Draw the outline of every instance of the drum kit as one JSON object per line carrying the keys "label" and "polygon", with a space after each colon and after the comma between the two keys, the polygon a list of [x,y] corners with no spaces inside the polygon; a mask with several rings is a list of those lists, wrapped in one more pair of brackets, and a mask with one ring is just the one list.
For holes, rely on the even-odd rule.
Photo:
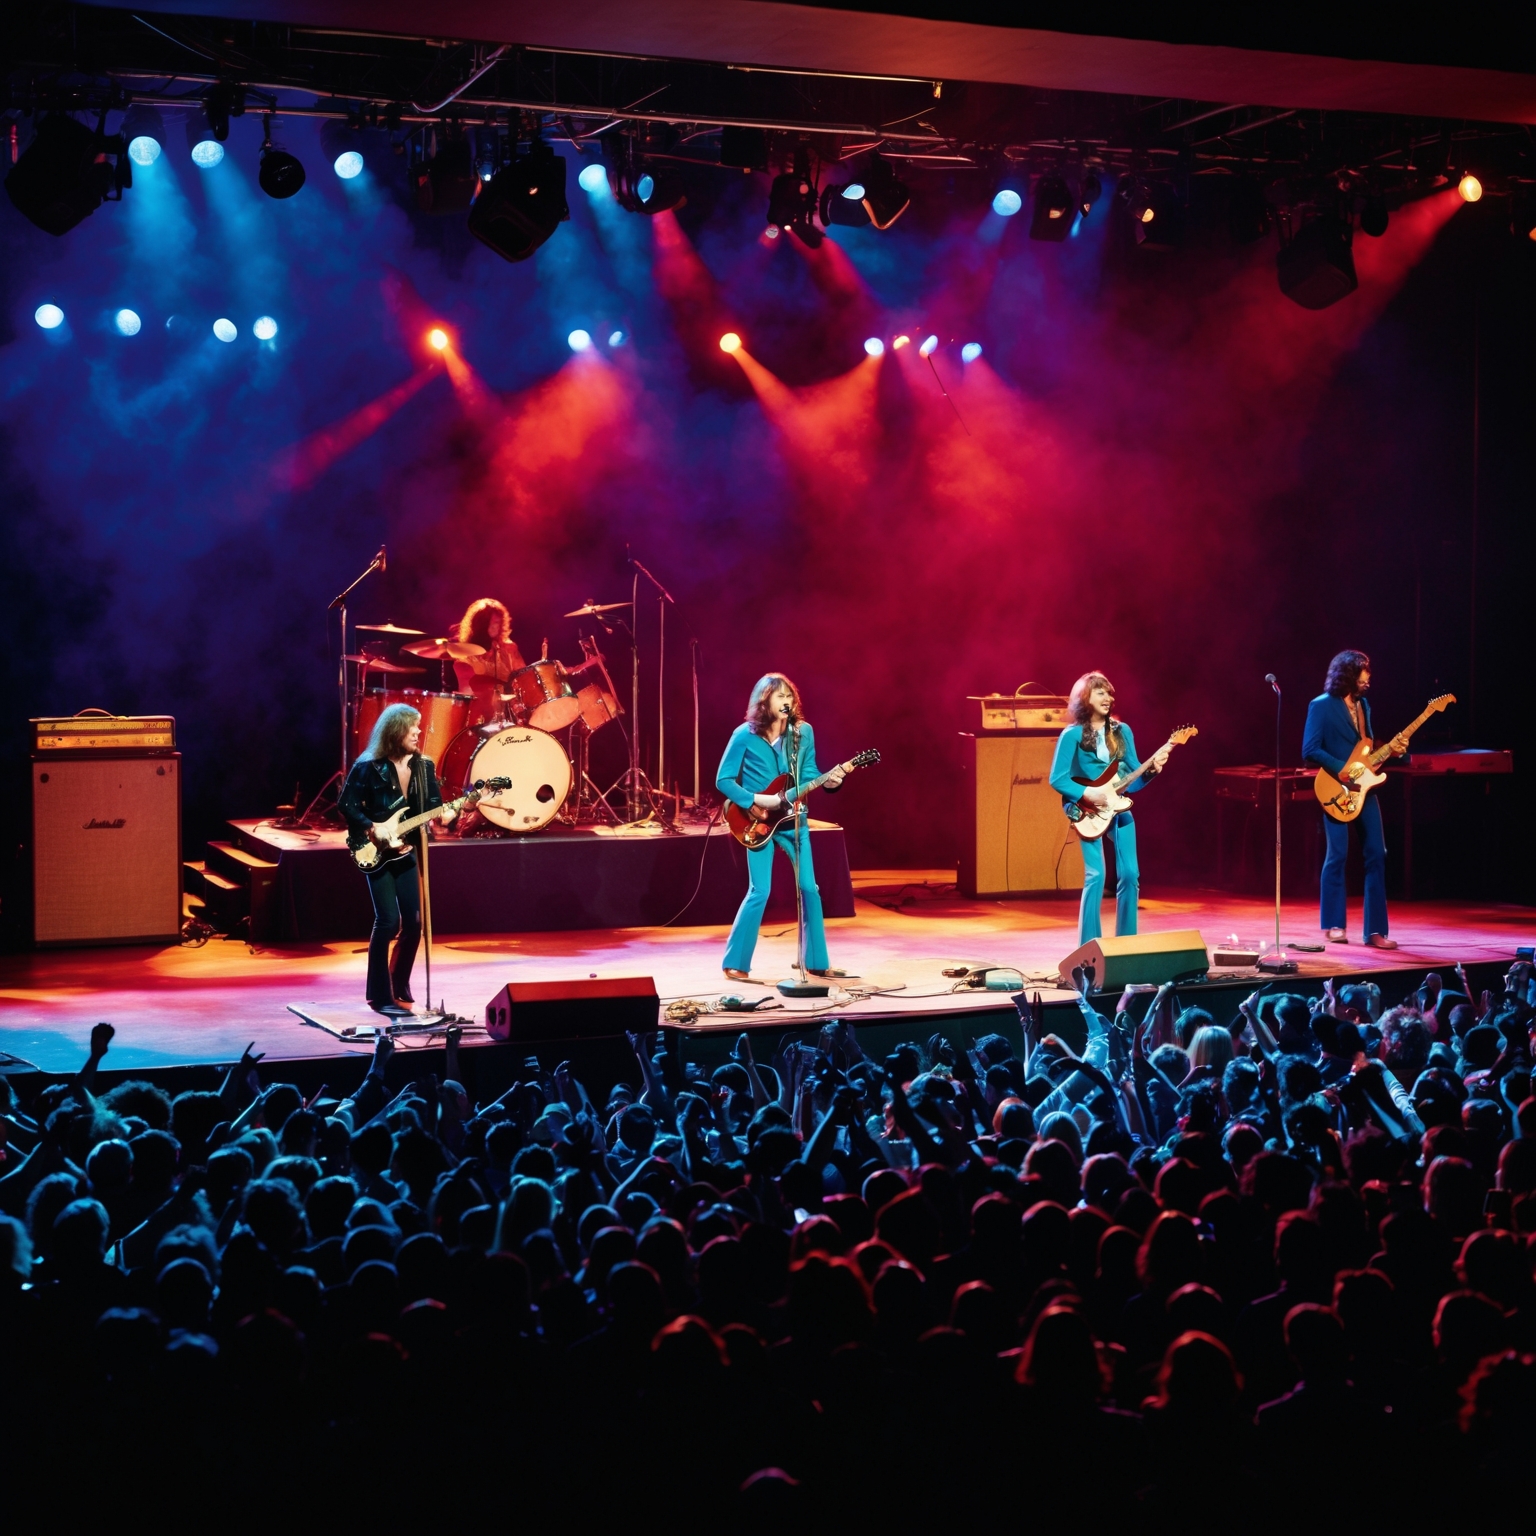
{"label": "drum kit", "polygon": [[[401,655],[442,665],[440,690],[399,685],[404,676],[425,674],[426,668],[362,652],[343,658],[356,667],[356,686],[349,690],[350,752],[353,759],[365,748],[382,710],[394,704],[409,705],[421,714],[422,752],[436,763],[445,794],[456,794],[473,781],[510,777],[512,788],[481,797],[472,820],[479,830],[494,835],[536,833],[560,817],[567,825],[619,819],[587,772],[590,737],[625,714],[602,653],[593,639],[581,635],[582,661],[568,666],[546,654],[510,674],[495,690],[477,696],[450,688],[449,665],[486,655],[485,647],[391,624],[355,625],[399,646]],[[578,619],[632,605],[588,603],[564,616]]]}

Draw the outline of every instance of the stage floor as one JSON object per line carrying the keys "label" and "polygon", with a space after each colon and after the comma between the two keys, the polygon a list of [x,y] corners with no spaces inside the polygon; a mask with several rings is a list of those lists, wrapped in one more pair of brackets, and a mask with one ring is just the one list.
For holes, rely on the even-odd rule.
{"label": "stage floor", "polygon": [[[255,947],[216,938],[201,948],[114,948],[40,952],[0,957],[0,1049],[55,1074],[79,1068],[93,1022],[110,1020],[118,1031],[106,1066],[117,1071],[232,1061],[252,1039],[271,1061],[367,1053],[378,1017],[362,1006],[366,946],[353,942]],[[700,1025],[733,1033],[746,1025],[787,1027],[828,1012],[864,1023],[976,1013],[1014,1014],[1007,994],[953,993],[943,967],[974,960],[1010,965],[1039,978],[1046,1001],[1064,1000],[1045,980],[1075,944],[1075,901],[967,900],[958,896],[950,870],[856,872],[854,917],[828,921],[832,963],[858,976],[844,985],[879,995],[784,1002],[770,1013],[710,1015]],[[720,970],[726,927],[637,928],[437,937],[432,975],[433,1000],[473,1020],[506,981],[651,975],[662,999],[776,996],[770,984],[793,968],[793,925],[764,928],[750,984],[725,983]],[[1402,947],[1390,954],[1352,944],[1297,956],[1303,978],[1507,960],[1536,934],[1536,910],[1515,906],[1399,902],[1393,906],[1393,934]],[[1233,935],[1258,940],[1273,927],[1273,908],[1258,900],[1211,891],[1166,892],[1142,899],[1142,932],[1197,927],[1211,947]],[[1315,941],[1316,906],[1295,902],[1286,907],[1281,931],[1289,939]],[[355,1045],[299,1021],[290,1003],[369,1032]],[[420,960],[416,995],[426,1001]]]}

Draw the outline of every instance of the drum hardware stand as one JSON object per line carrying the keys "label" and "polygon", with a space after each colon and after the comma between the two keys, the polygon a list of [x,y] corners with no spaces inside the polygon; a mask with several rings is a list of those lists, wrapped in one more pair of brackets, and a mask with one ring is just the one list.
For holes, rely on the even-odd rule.
{"label": "drum hardware stand", "polygon": [[1286,955],[1280,936],[1281,920],[1282,798],[1282,779],[1281,716],[1283,701],[1281,690],[1274,673],[1265,675],[1276,696],[1275,797],[1275,922],[1273,947],[1259,957],[1256,968],[1268,974],[1295,974],[1299,968],[1298,963]]}
{"label": "drum hardware stand", "polygon": [[808,836],[805,799],[798,794],[799,778],[799,731],[797,724],[787,727],[793,732],[790,747],[790,778],[796,797],[794,808],[795,814],[791,858],[796,893],[797,921],[796,976],[779,981],[775,988],[782,996],[797,998],[818,998],[828,996],[831,990],[828,982],[808,977],[805,965],[805,926],[803,893],[799,878],[801,836]]}

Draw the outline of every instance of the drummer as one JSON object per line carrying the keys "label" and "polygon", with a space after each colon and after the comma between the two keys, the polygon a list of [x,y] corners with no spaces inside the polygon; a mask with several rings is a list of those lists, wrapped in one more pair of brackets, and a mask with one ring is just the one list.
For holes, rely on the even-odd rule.
{"label": "drummer", "polygon": [[455,660],[454,665],[460,692],[474,694],[471,725],[501,718],[504,712],[499,695],[505,691],[508,678],[526,665],[523,656],[511,638],[511,615],[505,605],[493,598],[482,598],[469,605],[458,627],[458,640],[484,647],[484,654],[468,660]]}

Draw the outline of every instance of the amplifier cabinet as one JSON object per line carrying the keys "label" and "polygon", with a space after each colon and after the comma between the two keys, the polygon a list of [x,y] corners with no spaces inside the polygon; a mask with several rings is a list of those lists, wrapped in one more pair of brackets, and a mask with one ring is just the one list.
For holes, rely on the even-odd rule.
{"label": "amplifier cabinet", "polygon": [[1060,729],[962,734],[964,781],[958,888],[967,896],[1032,895],[1081,892],[1084,867],[1078,841],[1062,811],[1060,798],[1047,782]]}
{"label": "amplifier cabinet", "polygon": [[176,941],[181,927],[180,753],[152,755],[49,755],[32,761],[34,937],[38,945],[56,945]]}

